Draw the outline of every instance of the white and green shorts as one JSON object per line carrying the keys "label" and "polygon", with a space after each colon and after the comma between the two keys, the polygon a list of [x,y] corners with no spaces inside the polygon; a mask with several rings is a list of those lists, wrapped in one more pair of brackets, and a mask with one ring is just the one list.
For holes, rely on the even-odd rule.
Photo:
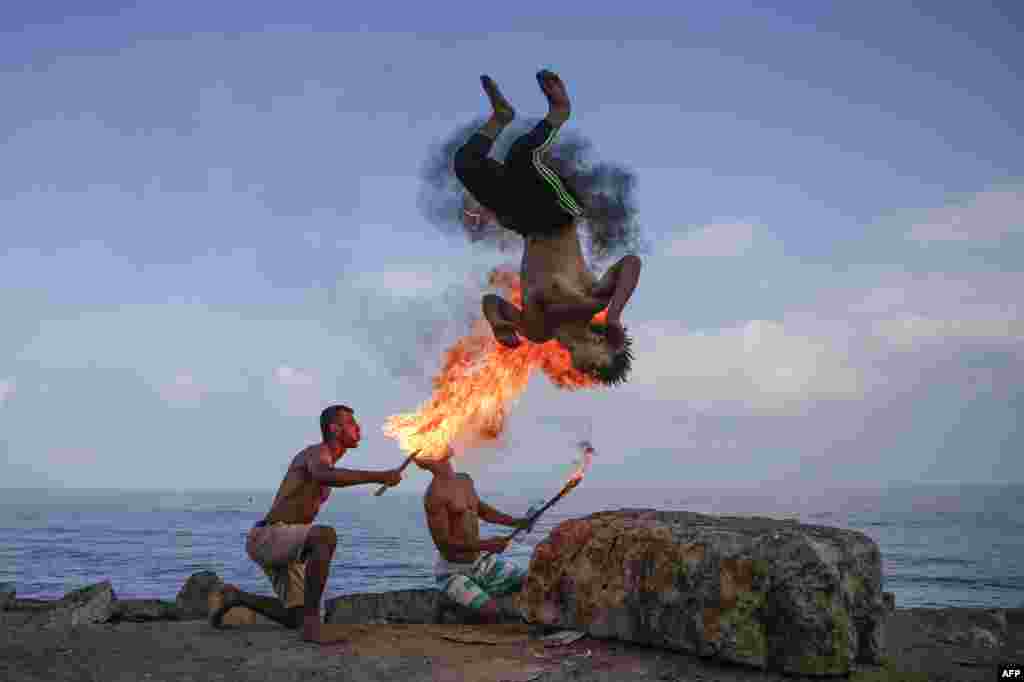
{"label": "white and green shorts", "polygon": [[521,591],[526,573],[515,564],[496,555],[489,554],[483,556],[473,563],[459,564],[439,559],[435,567],[435,578],[438,588],[451,599],[462,606],[473,609],[480,609],[488,600]]}

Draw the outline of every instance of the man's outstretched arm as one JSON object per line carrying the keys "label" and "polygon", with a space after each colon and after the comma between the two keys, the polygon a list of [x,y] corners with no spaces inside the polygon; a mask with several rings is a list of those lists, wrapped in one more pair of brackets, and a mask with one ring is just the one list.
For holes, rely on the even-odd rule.
{"label": "man's outstretched arm", "polygon": [[529,520],[525,518],[513,517],[499,511],[482,501],[480,501],[478,507],[478,515],[481,520],[489,523],[517,528],[524,527],[528,524]]}
{"label": "man's outstretched arm", "polygon": [[313,479],[319,483],[333,487],[345,487],[366,484],[380,484],[390,486],[397,485],[401,480],[401,473],[396,469],[380,471],[369,471],[340,468],[335,468],[332,464],[328,455],[325,453],[317,457],[309,457],[309,472]]}

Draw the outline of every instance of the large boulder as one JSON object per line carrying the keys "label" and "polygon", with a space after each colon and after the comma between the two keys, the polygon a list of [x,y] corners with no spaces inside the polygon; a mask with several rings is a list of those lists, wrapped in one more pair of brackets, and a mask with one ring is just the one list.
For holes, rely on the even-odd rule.
{"label": "large boulder", "polygon": [[54,602],[47,608],[36,611],[27,624],[44,628],[62,628],[71,626],[104,623],[111,619],[115,595],[110,581],[105,581],[66,594],[61,600]]}
{"label": "large boulder", "polygon": [[879,663],[882,657],[885,610],[882,599],[880,553],[873,540],[858,532],[761,518],[707,516],[694,513],[620,509],[560,523],[534,551],[522,601],[526,618],[531,622],[586,631],[594,636],[613,638],[689,652],[771,670],[812,675],[840,675],[849,673],[854,662]]}
{"label": "large boulder", "polygon": [[209,599],[211,592],[219,590],[223,587],[223,582],[216,572],[210,571],[202,571],[193,574],[189,577],[177,595],[175,601],[181,620],[203,619],[207,617],[209,609]]}
{"label": "large boulder", "polygon": [[[325,602],[325,622],[340,624],[375,624],[398,623],[423,624],[438,623],[470,623],[475,620],[472,613],[459,607],[443,596],[438,590],[426,588],[400,590],[378,593],[359,593],[340,596]],[[517,594],[498,599],[498,603],[503,615],[503,622],[521,623],[517,602]]]}

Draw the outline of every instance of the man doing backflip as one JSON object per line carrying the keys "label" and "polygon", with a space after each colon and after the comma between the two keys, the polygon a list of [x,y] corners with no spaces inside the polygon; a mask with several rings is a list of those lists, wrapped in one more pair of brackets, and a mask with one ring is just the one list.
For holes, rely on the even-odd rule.
{"label": "man doing backflip", "polygon": [[[636,255],[626,255],[597,280],[585,263],[577,231],[578,221],[585,216],[583,200],[562,175],[545,164],[545,157],[560,127],[568,120],[572,108],[564,84],[555,73],[543,69],[535,75],[549,105],[549,113],[532,130],[514,141],[503,164],[488,156],[496,138],[516,115],[490,76],[481,76],[481,83],[492,107],[492,117],[455,153],[454,171],[468,193],[464,212],[466,221],[496,222],[524,237],[525,247],[521,267],[523,302],[522,310],[497,295],[487,294],[482,301],[484,313],[498,341],[509,348],[521,344],[520,335],[535,344],[557,339],[570,353],[574,367],[607,385],[625,381],[631,365],[630,340],[621,323],[621,315],[638,282],[642,263]],[[606,325],[592,324],[592,318],[607,307]]]}

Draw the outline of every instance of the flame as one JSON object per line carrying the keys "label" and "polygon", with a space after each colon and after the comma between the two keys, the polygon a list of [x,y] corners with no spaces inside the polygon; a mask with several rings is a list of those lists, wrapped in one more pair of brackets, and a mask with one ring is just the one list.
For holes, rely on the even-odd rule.
{"label": "flame", "polygon": [[585,475],[587,470],[592,462],[594,451],[593,447],[589,441],[581,441],[579,445],[582,455],[577,467],[569,477],[566,483],[567,488],[574,487],[580,483]]}
{"label": "flame", "polygon": [[[414,412],[395,415],[388,418],[383,429],[386,436],[396,439],[405,452],[421,451],[417,458],[440,459],[446,456],[450,446],[458,443],[468,448],[495,442],[503,432],[509,409],[525,390],[532,370],[538,367],[558,389],[573,390],[595,387],[599,382],[572,367],[570,353],[555,339],[537,345],[524,339],[517,348],[508,348],[497,342],[488,323],[482,317],[474,320],[471,332],[454,343],[445,353],[442,370],[433,378],[433,395]],[[518,274],[508,269],[497,268],[490,273],[489,284],[502,290],[506,298],[522,309],[521,283]],[[607,312],[602,311],[594,319],[602,322]]]}

